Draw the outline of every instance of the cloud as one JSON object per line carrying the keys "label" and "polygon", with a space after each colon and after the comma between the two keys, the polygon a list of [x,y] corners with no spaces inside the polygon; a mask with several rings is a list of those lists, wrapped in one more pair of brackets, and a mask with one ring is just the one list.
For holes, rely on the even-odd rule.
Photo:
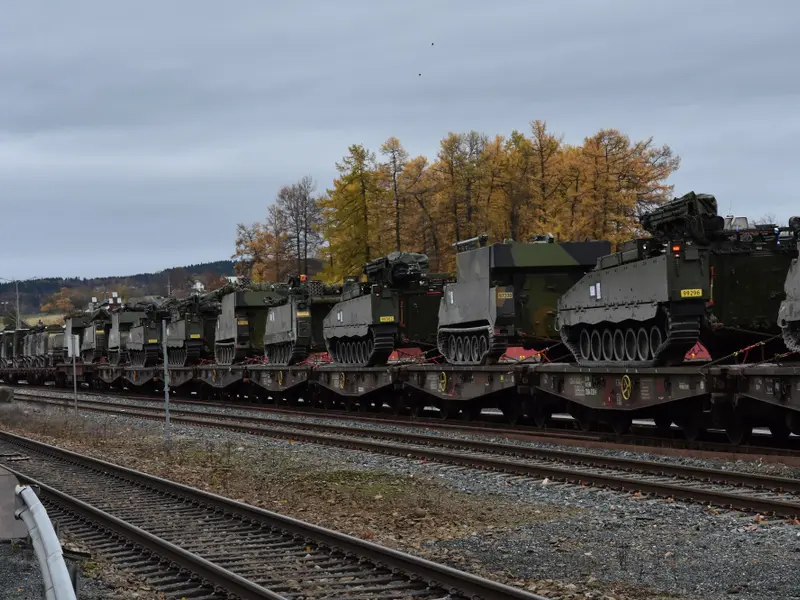
{"label": "cloud", "polygon": [[489,4],[475,0],[389,3],[350,0],[281,5],[255,0],[224,4],[207,0],[156,2],[81,0],[60,4],[34,0],[6,5],[0,25],[0,79],[0,183],[3,247],[16,249],[0,257],[0,276],[97,275],[139,272],[230,256],[236,222],[260,219],[280,186],[310,173],[323,188],[330,185],[335,163],[353,142],[375,148],[393,134],[413,153],[435,155],[439,139],[449,131],[479,130],[491,135],[526,128],[530,119],[542,119],[573,144],[607,126],[671,145],[684,161],[673,179],[678,194],[692,189],[718,195],[721,209],[757,217],[769,210],[784,220],[794,212],[793,190],[798,153],[800,79],[794,76],[800,44],[795,32],[800,6],[790,0],[763,5],[742,1],[646,3],[630,0],[510,1]]}

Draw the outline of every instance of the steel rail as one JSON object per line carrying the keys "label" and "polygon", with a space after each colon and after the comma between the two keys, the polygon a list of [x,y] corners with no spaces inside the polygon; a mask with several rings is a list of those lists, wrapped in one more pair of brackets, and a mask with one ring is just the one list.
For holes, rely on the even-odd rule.
{"label": "steel rail", "polygon": [[[629,447],[639,452],[656,451],[660,448],[671,448],[685,450],[696,450],[719,453],[721,457],[738,454],[753,456],[781,456],[793,458],[800,457],[800,449],[753,445],[751,444],[736,446],[726,443],[710,441],[689,441],[678,437],[631,434],[619,435],[601,431],[595,432],[574,431],[569,429],[567,420],[557,422],[565,427],[547,428],[508,424],[504,425],[482,420],[467,422],[448,421],[429,417],[403,418],[399,416],[377,413],[367,416],[363,413],[357,413],[308,407],[297,409],[271,405],[238,404],[171,398],[171,404],[178,405],[228,407],[249,411],[362,422],[366,423],[415,427],[422,427],[474,434],[487,434],[525,436],[548,443],[566,443],[573,446],[585,442],[609,443],[622,447]],[[163,403],[163,398],[153,396],[124,394],[114,391],[100,392],[96,390],[82,390],[83,394],[102,397],[118,397],[137,402]],[[37,393],[34,386],[15,386],[15,392],[24,391],[19,397]],[[56,400],[63,396],[47,395]],[[757,436],[769,441],[771,436]],[[642,428],[653,427],[636,425]]]}
{"label": "steel rail", "polygon": [[131,541],[145,549],[170,561],[179,567],[188,570],[211,583],[245,600],[284,600],[283,596],[278,595],[225,569],[152,534],[140,528],[126,522],[79,499],[62,492],[37,479],[33,478],[14,468],[4,467],[27,483],[38,486],[45,498],[52,498],[67,509],[95,522],[101,527]]}
{"label": "steel rail", "polygon": [[[511,598],[522,600],[548,600],[547,598],[411,555],[364,540],[201,490],[192,487],[6,432],[0,431],[0,439],[31,451],[64,459],[83,467],[110,473],[139,485],[158,490],[165,494],[176,495],[195,503],[230,514],[243,520],[263,524],[315,542],[323,546],[337,549],[344,553],[368,559],[373,564],[404,573],[411,579],[420,578],[431,586],[442,588],[451,594],[456,594],[475,600],[500,600]],[[161,547],[177,560],[191,562],[195,566],[186,566],[188,570],[201,569],[202,577],[218,577],[220,567],[199,557],[204,563],[193,562],[195,556],[172,544]],[[106,520],[126,536],[130,533],[139,537],[141,543],[160,545],[164,541],[143,530],[133,531],[133,526],[107,514],[98,516]],[[85,505],[81,509],[103,512],[55,490],[61,499],[72,504],[76,501]],[[239,593],[254,593],[252,581],[243,580],[250,585],[241,587]],[[241,596],[245,598],[284,598],[278,595],[263,596]],[[20,478],[29,480],[24,472],[16,471]],[[162,552],[154,549],[157,554]]]}
{"label": "steel rail", "polygon": [[[299,421],[279,420],[260,417],[229,415],[199,411],[171,410],[170,414],[173,422],[189,425],[221,428],[233,431],[296,439],[307,431],[318,431],[330,434],[380,439],[429,446],[545,460],[625,471],[686,478],[707,482],[795,493],[800,494],[800,480],[782,477],[683,465],[673,463],[618,457],[581,452],[516,445],[507,443],[449,438],[418,433],[397,432]],[[151,420],[163,418],[164,411],[155,407],[130,406],[96,400],[83,400],[85,409],[102,413],[123,415]],[[314,436],[303,441],[329,440]],[[101,406],[91,408],[85,404],[95,404]]]}

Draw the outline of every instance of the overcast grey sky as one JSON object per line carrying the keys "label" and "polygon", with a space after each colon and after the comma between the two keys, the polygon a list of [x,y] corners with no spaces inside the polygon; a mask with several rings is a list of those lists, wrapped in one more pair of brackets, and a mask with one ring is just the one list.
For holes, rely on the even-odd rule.
{"label": "overcast grey sky", "polygon": [[310,173],[324,190],[334,175],[334,164],[353,142],[375,149],[392,134],[413,154],[435,155],[438,142],[448,131],[479,130],[491,135],[527,128],[528,121],[540,118],[572,144],[602,128],[617,128],[636,138],[654,135],[656,143],[668,143],[683,159],[673,181],[678,195],[690,190],[716,194],[721,210],[757,217],[772,211],[782,222],[800,211],[795,190],[800,154],[799,1],[648,0],[447,0],[271,2],[267,0],[88,1],[0,0],[0,277],[123,275],[230,257],[236,222],[260,219],[280,186]]}

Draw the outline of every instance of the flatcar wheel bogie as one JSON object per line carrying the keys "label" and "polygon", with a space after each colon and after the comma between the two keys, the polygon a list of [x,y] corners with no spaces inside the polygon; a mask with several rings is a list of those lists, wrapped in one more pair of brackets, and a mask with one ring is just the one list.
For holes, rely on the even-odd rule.
{"label": "flatcar wheel bogie", "polygon": [[610,420],[610,425],[614,433],[619,436],[629,433],[632,422],[631,415],[621,412],[614,415]]}
{"label": "flatcar wheel bogie", "polygon": [[704,429],[701,416],[699,413],[692,412],[681,417],[676,423],[681,429],[686,440],[692,442],[698,440]]}
{"label": "flatcar wheel bogie", "polygon": [[796,411],[787,411],[785,419],[785,423],[790,432],[796,435],[800,435],[800,413]]}
{"label": "flatcar wheel bogie", "polygon": [[773,439],[777,441],[784,442],[788,439],[791,434],[790,430],[786,423],[785,419],[777,419],[769,425],[770,433]]}
{"label": "flatcar wheel bogie", "polygon": [[481,407],[469,405],[461,408],[460,413],[460,417],[462,421],[470,422],[473,421],[479,417],[481,412]]}
{"label": "flatcar wheel bogie", "polygon": [[500,407],[503,414],[504,420],[507,423],[513,425],[517,424],[523,416],[522,408],[519,402],[508,402]]}
{"label": "flatcar wheel bogie", "polygon": [[671,431],[672,419],[670,416],[663,414],[653,416],[654,422],[658,431],[661,432],[667,432]]}
{"label": "flatcar wheel bogie", "polygon": [[737,446],[746,443],[750,438],[752,434],[752,425],[746,422],[746,419],[738,415],[732,415],[725,427],[726,436],[731,444]]}

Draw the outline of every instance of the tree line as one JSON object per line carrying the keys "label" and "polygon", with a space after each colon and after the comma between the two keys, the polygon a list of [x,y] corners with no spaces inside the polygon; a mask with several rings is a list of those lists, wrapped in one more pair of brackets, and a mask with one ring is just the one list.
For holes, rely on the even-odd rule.
{"label": "tree line", "polygon": [[[88,278],[43,278],[22,280],[18,282],[20,311],[21,316],[43,313],[61,314],[85,307],[93,296],[102,299],[116,292],[124,298],[149,295],[171,295],[177,297],[188,294],[191,286],[195,281],[200,281],[209,289],[223,285],[227,281],[225,277],[234,275],[233,263],[230,259],[206,263],[201,263],[167,269],[156,273],[143,273],[127,276]],[[0,283],[0,317],[6,326],[15,322],[17,298],[15,282]]]}
{"label": "tree line", "polygon": [[527,133],[519,132],[491,137],[475,131],[448,134],[440,142],[436,157],[412,156],[396,137],[390,137],[375,153],[359,143],[349,146],[346,155],[336,165],[338,175],[324,193],[315,195],[316,183],[308,176],[280,190],[263,223],[238,225],[234,258],[239,272],[261,280],[282,280],[291,272],[309,274],[310,258],[318,257],[323,268],[321,276],[328,281],[340,281],[344,276],[360,274],[363,263],[398,249],[427,253],[433,271],[451,271],[454,267],[454,242],[486,233],[493,242],[508,239],[523,241],[538,233],[551,233],[561,240],[604,239],[617,243],[637,235],[638,215],[672,197],[673,186],[667,184],[668,177],[679,167],[680,160],[668,145],[655,145],[652,138],[637,141],[614,129],[603,129],[574,146],[549,131],[545,122],[533,120]]}

